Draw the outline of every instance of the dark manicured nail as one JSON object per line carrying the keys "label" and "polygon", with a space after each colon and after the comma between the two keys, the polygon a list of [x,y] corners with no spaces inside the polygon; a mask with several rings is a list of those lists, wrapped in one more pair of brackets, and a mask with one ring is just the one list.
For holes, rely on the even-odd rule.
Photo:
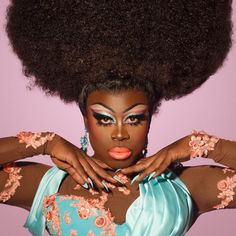
{"label": "dark manicured nail", "polygon": [[94,187],[94,185],[92,179],[89,177],[88,176],[88,181],[90,184],[93,189]]}

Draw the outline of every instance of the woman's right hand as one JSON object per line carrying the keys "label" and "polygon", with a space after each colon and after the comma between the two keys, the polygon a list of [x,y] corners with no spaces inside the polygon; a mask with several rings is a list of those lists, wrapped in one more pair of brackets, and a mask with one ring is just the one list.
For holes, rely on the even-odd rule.
{"label": "woman's right hand", "polygon": [[50,140],[47,145],[44,153],[50,155],[52,160],[55,165],[64,170],[68,172],[71,177],[79,184],[86,187],[86,183],[92,185],[90,179],[94,182],[97,188],[102,189],[107,189],[104,185],[104,180],[113,184],[119,183],[109,174],[108,174],[106,170],[113,170],[109,166],[99,160],[93,159],[84,153],[84,152],[74,145],[60,136],[56,134],[51,142]]}

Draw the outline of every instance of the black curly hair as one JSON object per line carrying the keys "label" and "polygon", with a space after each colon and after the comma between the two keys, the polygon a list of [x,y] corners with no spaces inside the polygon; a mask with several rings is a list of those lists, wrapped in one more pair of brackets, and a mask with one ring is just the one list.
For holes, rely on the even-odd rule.
{"label": "black curly hair", "polygon": [[82,111],[88,94],[95,89],[119,90],[136,88],[142,89],[149,97],[154,112],[162,99],[174,99],[186,95],[197,88],[213,74],[222,64],[231,46],[231,35],[232,31],[231,12],[232,0],[133,0],[129,1],[119,0],[100,1],[96,0],[85,1],[81,0],[12,0],[7,12],[7,24],[6,29],[13,49],[22,62],[25,75],[34,79],[34,85],[41,87],[48,95],[58,95],[65,103],[74,101],[79,104]]}

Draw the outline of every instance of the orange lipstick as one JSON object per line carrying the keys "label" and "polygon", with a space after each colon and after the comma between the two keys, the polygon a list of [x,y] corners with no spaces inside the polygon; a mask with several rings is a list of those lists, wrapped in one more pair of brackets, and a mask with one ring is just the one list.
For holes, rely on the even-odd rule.
{"label": "orange lipstick", "polygon": [[116,148],[109,149],[109,151],[108,152],[111,157],[117,160],[123,160],[128,158],[131,154],[131,150],[127,148],[123,147],[114,147]]}

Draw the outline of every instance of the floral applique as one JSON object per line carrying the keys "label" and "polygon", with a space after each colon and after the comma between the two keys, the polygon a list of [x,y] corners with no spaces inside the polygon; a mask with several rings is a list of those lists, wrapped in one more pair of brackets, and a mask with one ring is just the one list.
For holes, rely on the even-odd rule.
{"label": "floral applique", "polygon": [[[52,229],[56,231],[56,235],[59,236],[61,236],[60,227],[61,224],[59,212],[59,208],[56,203],[56,196],[58,195],[56,192],[55,194],[48,196],[47,195],[44,199],[43,206],[43,214],[47,222],[52,222]],[[49,207],[48,211],[46,211],[46,207],[47,208]]]}
{"label": "floral applique", "polygon": [[69,215],[69,212],[65,212],[64,215],[64,221],[66,224],[70,224],[71,223],[71,219]]}
{"label": "floral applique", "polygon": [[19,174],[21,170],[21,168],[13,166],[15,165],[11,163],[9,164],[4,165],[3,171],[10,175],[9,176],[5,185],[5,189],[1,192],[0,193],[0,201],[5,202],[8,200],[15,194],[16,190],[20,185],[20,181],[19,180],[23,177]]}
{"label": "floral applique", "polygon": [[95,236],[93,232],[93,231],[90,230],[87,235],[88,236]]}
{"label": "floral applique", "polygon": [[227,172],[235,173],[235,170],[228,168],[223,168],[222,170],[225,175]]}
{"label": "floral applique", "polygon": [[[233,196],[235,195],[234,189],[236,186],[236,175],[235,175],[231,177],[227,176],[226,179],[220,180],[217,184],[217,189],[221,191],[218,195],[217,197],[221,199],[221,203],[215,206],[212,207],[216,209],[220,209],[224,208],[229,205],[229,203],[233,200]],[[224,168],[223,171],[225,175],[228,172],[236,172],[233,170],[228,168]]]}
{"label": "floral applique", "polygon": [[[99,194],[99,192],[91,188],[89,188],[89,192],[93,195]],[[81,185],[79,184],[77,184],[74,188],[74,190],[78,190],[81,189]],[[114,185],[114,187],[115,187],[115,186]]]}
{"label": "floral applique", "polygon": [[[73,195],[64,195],[60,197],[60,201],[67,200],[78,200],[78,202],[75,202],[71,203],[71,206],[75,207],[79,210],[77,210],[78,216],[82,219],[87,219],[91,216],[95,216],[96,217],[94,221],[95,226],[99,228],[103,228],[103,233],[102,231],[101,236],[105,236],[109,235],[111,236],[115,235],[115,230],[114,217],[111,216],[110,209],[106,210],[104,206],[106,201],[108,200],[108,194],[103,192],[101,196],[99,198],[93,199],[86,199],[83,197],[81,197]],[[102,213],[102,215],[99,215],[97,211],[99,209]],[[88,235],[93,235],[92,233],[94,232],[90,231]]]}
{"label": "floral applique", "polygon": [[30,147],[31,146],[35,149],[43,145],[48,141],[50,141],[54,138],[55,134],[56,133],[49,133],[44,136],[42,136],[42,133],[37,133],[27,132],[21,131],[23,132],[19,132],[16,136],[19,140],[19,143],[26,143],[26,148]]}
{"label": "floral applique", "polygon": [[[89,219],[89,217],[93,216],[95,217],[94,221],[94,225],[98,228],[103,229],[99,236],[115,236],[115,229],[114,216],[113,218],[109,209],[105,209],[105,204],[108,199],[108,193],[104,192],[97,198],[93,198],[85,199],[84,197],[73,195],[62,195],[58,196],[59,201],[72,200],[70,206],[75,208],[76,211],[79,218],[85,220]],[[45,217],[47,222],[52,222],[52,228],[56,233],[57,236],[60,236],[61,234],[60,228],[62,223],[60,220],[59,208],[56,203],[56,198],[58,194],[57,193],[52,195],[45,197],[43,205],[43,214]],[[109,188],[117,188],[121,192],[127,195],[131,191],[124,186],[120,187],[117,187],[111,183],[107,183]],[[70,216],[70,212],[66,211],[63,216],[62,221],[66,224],[70,224],[72,220],[72,216]],[[116,174],[124,184],[129,181],[128,177],[127,177],[121,173]],[[78,234],[75,229],[70,229],[70,236],[77,236]],[[89,192],[93,195],[99,194],[99,192],[91,188],[90,187]],[[94,231],[90,230],[86,236],[95,236]],[[81,187],[80,185],[76,185],[74,189],[78,191]]]}
{"label": "floral applique", "polygon": [[[122,182],[125,184],[128,183],[130,179],[125,175],[120,172],[119,171],[116,175],[121,181]],[[130,194],[130,190],[125,186],[121,186],[123,187],[117,187],[118,191],[122,192],[124,195],[128,195]],[[116,188],[116,186],[110,183],[107,183],[108,188],[112,188],[112,189]]]}
{"label": "floral applique", "polygon": [[93,195],[99,194],[99,192],[94,190],[91,188],[90,187],[89,192]]}
{"label": "floral applique", "polygon": [[199,157],[205,157],[208,155],[208,151],[214,150],[216,144],[219,140],[219,138],[215,136],[211,136],[207,134],[207,133],[203,131],[197,132],[198,131],[194,131],[192,132],[191,141],[190,139],[189,145],[191,149],[191,153],[190,157],[192,158]]}
{"label": "floral applique", "polygon": [[77,231],[75,230],[70,230],[70,236],[78,236],[77,233]]}

